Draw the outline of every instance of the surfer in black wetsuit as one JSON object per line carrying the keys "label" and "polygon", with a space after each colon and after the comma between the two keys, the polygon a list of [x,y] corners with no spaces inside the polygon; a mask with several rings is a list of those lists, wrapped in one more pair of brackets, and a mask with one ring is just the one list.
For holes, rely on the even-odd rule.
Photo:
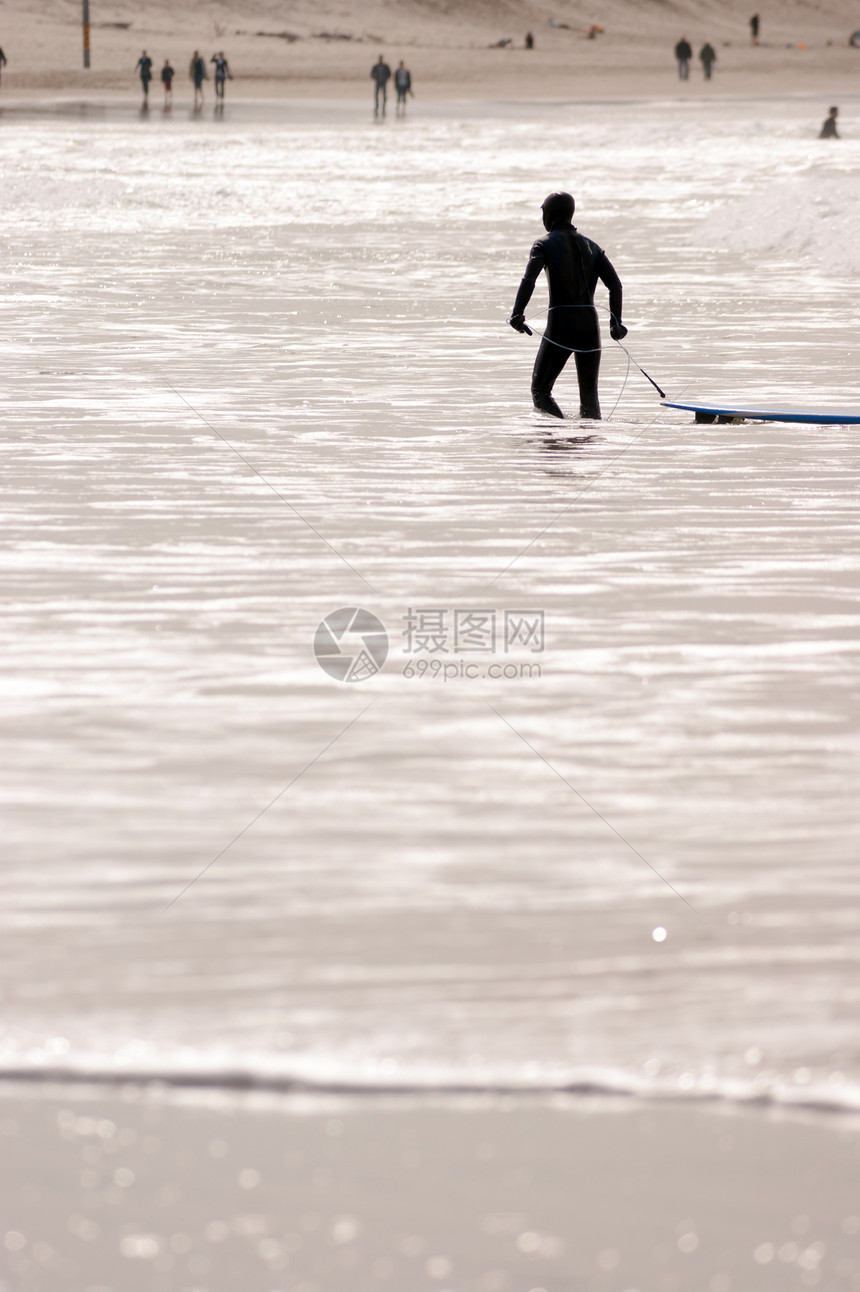
{"label": "surfer in black wetsuit", "polygon": [[551,193],[542,204],[543,223],[548,232],[533,245],[528,264],[517,294],[510,324],[517,331],[531,334],[525,322],[524,313],[541,270],[546,270],[549,290],[549,311],[546,332],[538,350],[532,376],[532,397],[536,409],[559,418],[564,416],[552,395],[552,388],[571,354],[575,356],[580,395],[580,416],[599,420],[601,415],[598,397],[598,378],[601,344],[597,313],[593,301],[598,280],[605,284],[610,294],[610,336],[619,342],[628,332],[622,323],[622,285],[617,273],[603,250],[595,243],[578,232],[571,222],[575,207],[574,199],[569,193]]}

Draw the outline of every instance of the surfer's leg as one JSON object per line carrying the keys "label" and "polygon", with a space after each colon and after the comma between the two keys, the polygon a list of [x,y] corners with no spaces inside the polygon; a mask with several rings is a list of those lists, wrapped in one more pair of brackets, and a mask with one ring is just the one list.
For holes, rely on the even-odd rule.
{"label": "surfer's leg", "polygon": [[552,416],[563,418],[563,413],[552,396],[552,389],[569,356],[569,350],[543,337],[534,364],[531,386],[532,397],[535,408]]}
{"label": "surfer's leg", "polygon": [[592,352],[579,353],[575,355],[580,397],[580,417],[601,420],[601,414],[598,395],[598,377],[600,362],[600,350]]}
{"label": "surfer's leg", "polygon": [[571,342],[576,348],[575,357],[580,397],[580,417],[601,421],[601,414],[598,395],[598,378],[601,354],[601,342],[599,329],[596,318],[591,311],[579,311],[580,317],[575,341]]}

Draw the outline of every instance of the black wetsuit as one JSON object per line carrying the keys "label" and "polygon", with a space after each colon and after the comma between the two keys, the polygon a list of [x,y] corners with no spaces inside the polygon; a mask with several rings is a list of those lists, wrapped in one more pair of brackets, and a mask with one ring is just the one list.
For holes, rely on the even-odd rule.
{"label": "black wetsuit", "polygon": [[574,351],[580,394],[580,417],[599,418],[598,381],[601,342],[597,314],[593,301],[597,282],[601,281],[609,288],[611,316],[620,325],[622,309],[622,285],[617,273],[603,250],[595,243],[578,232],[571,223],[554,228],[533,245],[526,270],[517,293],[513,315],[523,314],[532,294],[536,280],[542,270],[546,271],[549,290],[549,311],[546,332],[538,351],[532,375],[532,396],[537,407],[547,407],[554,383]]}

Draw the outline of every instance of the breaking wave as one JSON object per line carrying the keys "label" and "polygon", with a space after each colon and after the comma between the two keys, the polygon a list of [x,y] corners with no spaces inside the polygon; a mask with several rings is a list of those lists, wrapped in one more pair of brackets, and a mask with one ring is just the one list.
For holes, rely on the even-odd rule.
{"label": "breaking wave", "polygon": [[723,204],[709,214],[699,226],[698,235],[703,243],[715,249],[757,256],[770,262],[804,262],[837,277],[860,274],[860,243],[856,236],[856,214],[860,200],[860,174],[837,174],[814,167],[795,179],[781,181]]}

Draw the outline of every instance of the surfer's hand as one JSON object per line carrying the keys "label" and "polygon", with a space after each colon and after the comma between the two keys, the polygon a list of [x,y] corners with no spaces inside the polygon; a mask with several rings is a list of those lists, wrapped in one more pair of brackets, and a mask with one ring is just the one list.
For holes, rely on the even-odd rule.
{"label": "surfer's hand", "polygon": [[518,332],[528,335],[532,335],[532,332],[525,322],[524,314],[520,313],[514,315],[508,320],[511,327]]}
{"label": "surfer's hand", "polygon": [[628,329],[618,321],[613,318],[610,324],[610,335],[613,340],[620,341],[627,335]]}

